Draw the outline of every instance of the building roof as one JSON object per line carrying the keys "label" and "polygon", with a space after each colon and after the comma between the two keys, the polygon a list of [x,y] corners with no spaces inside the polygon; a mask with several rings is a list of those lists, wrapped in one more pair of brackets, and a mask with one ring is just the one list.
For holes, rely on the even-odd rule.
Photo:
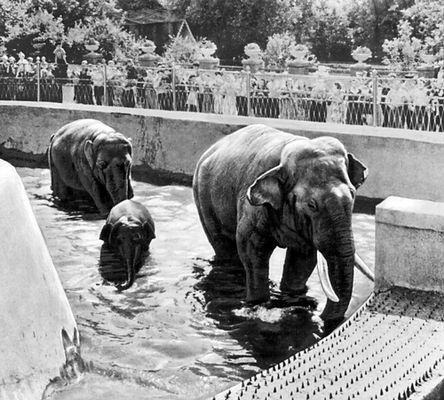
{"label": "building roof", "polygon": [[173,13],[164,8],[160,6],[159,8],[153,9],[142,9],[135,11],[128,11],[125,20],[125,25],[148,25],[157,23],[174,22],[179,22],[183,20],[183,18],[180,18]]}

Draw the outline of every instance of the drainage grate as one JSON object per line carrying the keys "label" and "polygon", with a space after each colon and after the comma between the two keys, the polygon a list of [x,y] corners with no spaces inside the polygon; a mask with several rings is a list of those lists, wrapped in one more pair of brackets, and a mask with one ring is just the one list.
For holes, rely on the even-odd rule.
{"label": "drainage grate", "polygon": [[367,400],[388,399],[401,400],[412,399],[420,393],[429,390],[426,383],[444,371],[444,295],[432,292],[426,292],[397,288],[393,288],[388,291],[373,296],[355,313],[353,317],[330,335],[310,348],[214,397],[214,400],[278,399],[289,400],[340,400],[363,399]]}

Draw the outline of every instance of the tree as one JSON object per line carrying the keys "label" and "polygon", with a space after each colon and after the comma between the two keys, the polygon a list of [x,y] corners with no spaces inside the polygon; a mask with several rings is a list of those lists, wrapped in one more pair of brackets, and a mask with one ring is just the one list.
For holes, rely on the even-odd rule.
{"label": "tree", "polygon": [[41,54],[52,60],[55,43],[63,40],[67,54],[68,61],[79,62],[87,52],[84,46],[85,38],[94,37],[99,41],[102,52],[106,58],[116,57],[134,57],[138,51],[138,44],[134,37],[123,28],[123,12],[117,8],[116,0],[0,0],[0,39],[4,42],[9,53],[13,54],[22,51],[28,55]]}
{"label": "tree", "polygon": [[385,40],[383,44],[383,50],[386,55],[384,59],[385,63],[396,69],[410,70],[423,63],[425,56],[432,55],[439,59],[444,59],[444,21],[442,18],[442,6],[441,1],[433,1],[418,0],[415,4],[402,11],[402,18],[399,23],[397,29],[397,35],[391,40]]}
{"label": "tree", "polygon": [[397,26],[402,17],[402,11],[413,4],[414,0],[356,0],[348,4],[347,15],[349,34],[353,47],[362,46],[368,47],[372,51],[374,59],[381,60],[383,56],[382,45],[385,39],[393,39],[397,33]]}
{"label": "tree", "polygon": [[168,2],[170,9],[186,18],[192,30],[197,36],[206,37],[218,46],[217,55],[222,59],[231,61],[234,57],[239,58],[243,53],[244,46],[251,41],[257,43],[263,48],[266,44],[268,37],[276,33],[283,33],[291,25],[295,0],[187,0],[183,1],[177,0]]}
{"label": "tree", "polygon": [[320,0],[313,5],[313,16],[311,20],[310,33],[310,39],[312,50],[319,61],[342,61],[350,58],[351,46],[351,41],[348,35],[348,31],[346,15],[339,13],[337,9],[333,7],[325,0]]}
{"label": "tree", "polygon": [[[443,7],[442,0],[416,0],[415,4],[403,11],[403,20],[408,21],[412,29],[412,36],[417,38],[424,44],[424,50],[430,54],[438,55],[439,53],[444,51],[444,28]],[[442,53],[440,57],[444,57]]]}

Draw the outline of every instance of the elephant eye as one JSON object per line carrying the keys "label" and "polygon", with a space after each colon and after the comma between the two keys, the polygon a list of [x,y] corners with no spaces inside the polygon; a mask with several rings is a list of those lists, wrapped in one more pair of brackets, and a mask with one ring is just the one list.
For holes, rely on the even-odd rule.
{"label": "elephant eye", "polygon": [[314,212],[318,211],[318,205],[315,199],[310,199],[307,204],[308,208],[312,211]]}
{"label": "elephant eye", "polygon": [[352,199],[354,199],[356,194],[356,190],[352,188],[350,188],[350,191]]}

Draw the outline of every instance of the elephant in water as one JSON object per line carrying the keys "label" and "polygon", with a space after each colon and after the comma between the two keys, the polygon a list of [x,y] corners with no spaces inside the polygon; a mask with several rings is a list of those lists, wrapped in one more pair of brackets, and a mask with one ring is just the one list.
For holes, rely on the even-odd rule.
{"label": "elephant in water", "polygon": [[102,254],[109,252],[113,253],[119,257],[126,267],[126,278],[124,282],[117,285],[119,290],[125,290],[131,287],[134,282],[137,273],[140,269],[148,252],[150,243],[155,237],[155,227],[154,222],[147,208],[140,203],[133,200],[124,200],[112,208],[109,214],[100,234],[100,238],[104,243],[105,248],[102,248]]}
{"label": "elephant in water", "polygon": [[97,120],[91,119],[82,119],[67,124],[57,131],[51,138],[48,154],[51,177],[51,187],[54,195],[63,201],[76,199],[84,194],[88,194],[101,214],[106,215],[114,205],[125,199],[133,198],[133,191],[130,178],[132,161],[132,145],[130,140],[110,127]]}
{"label": "elephant in water", "polygon": [[317,263],[322,287],[328,298],[322,317],[327,322],[334,325],[343,319],[351,298],[353,283],[354,264],[372,280],[374,275],[355,253],[352,229],[352,210],[357,189],[367,177],[367,168],[343,147],[341,142],[331,137],[322,137],[311,139],[293,135],[262,125],[251,125],[235,132],[218,141],[203,154],[197,165],[193,180],[193,192],[202,225],[216,255],[215,260],[240,262],[246,271],[247,300],[251,305],[269,300],[269,259],[275,247],[287,248],[280,290],[297,296],[306,292],[306,283]]}

